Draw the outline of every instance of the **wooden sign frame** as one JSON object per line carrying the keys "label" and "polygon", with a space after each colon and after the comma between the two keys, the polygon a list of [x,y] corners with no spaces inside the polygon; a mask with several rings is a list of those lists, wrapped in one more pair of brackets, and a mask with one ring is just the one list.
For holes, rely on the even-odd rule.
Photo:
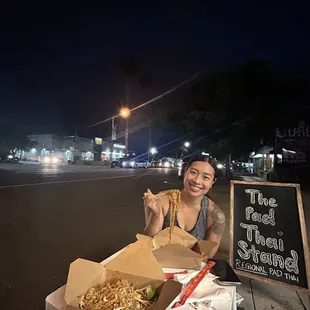
{"label": "wooden sign frame", "polygon": [[291,289],[305,292],[310,294],[310,258],[306,227],[301,192],[299,184],[289,183],[262,182],[253,181],[253,182],[244,181],[240,181],[232,180],[230,188],[230,243],[229,260],[232,267],[234,266],[233,262],[234,256],[234,195],[234,184],[255,185],[259,185],[281,187],[293,187],[296,189],[296,193],[298,209],[299,219],[301,230],[302,242],[304,253],[305,268],[308,286],[308,289],[297,286],[272,279],[269,279],[249,272],[239,271],[238,269],[234,269],[235,272],[241,276],[250,278],[267,283]]}

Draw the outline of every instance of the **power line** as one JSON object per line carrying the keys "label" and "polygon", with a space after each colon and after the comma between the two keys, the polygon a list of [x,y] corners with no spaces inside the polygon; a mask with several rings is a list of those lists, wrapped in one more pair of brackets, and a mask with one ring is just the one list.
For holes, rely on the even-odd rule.
{"label": "power line", "polygon": [[[163,148],[189,136],[193,134],[193,132],[194,132],[199,130],[203,128],[198,128],[192,132],[175,139],[166,143],[162,145],[157,147],[157,150],[159,150]],[[215,134],[219,132],[234,126],[233,124],[226,126],[216,130],[201,137],[193,141],[192,144],[196,144],[196,142]],[[136,158],[142,157],[146,155],[147,153],[146,151],[145,153],[138,155]],[[196,152],[194,152],[188,155],[186,156],[190,156]],[[176,148],[172,151],[174,151],[178,148]]]}
{"label": "power line", "polygon": [[[158,96],[138,106],[131,109],[130,111],[133,111],[143,107],[173,92],[181,87],[185,84],[192,80],[201,74],[201,72],[198,72],[196,73],[188,79],[175,86],[169,90]],[[96,123],[87,127],[88,128],[94,127],[101,124],[109,121],[113,119],[114,118],[119,117],[119,114],[104,120]]]}

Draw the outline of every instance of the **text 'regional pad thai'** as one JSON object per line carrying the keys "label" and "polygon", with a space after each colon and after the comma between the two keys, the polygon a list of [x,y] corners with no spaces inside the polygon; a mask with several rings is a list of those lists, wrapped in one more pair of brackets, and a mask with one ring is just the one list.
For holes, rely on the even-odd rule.
{"label": "text 'regional pad thai'", "polygon": [[134,310],[138,309],[143,310],[153,310],[154,301],[157,296],[156,290],[150,286],[138,290],[132,283],[124,279],[116,279],[96,286],[89,289],[84,295],[80,297],[79,308],[87,310]]}

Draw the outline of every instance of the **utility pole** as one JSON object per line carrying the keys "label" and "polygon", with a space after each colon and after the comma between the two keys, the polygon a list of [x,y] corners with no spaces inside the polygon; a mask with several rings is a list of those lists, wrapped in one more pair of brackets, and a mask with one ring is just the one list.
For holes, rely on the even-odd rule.
{"label": "utility pole", "polygon": [[76,124],[75,129],[75,130],[73,142],[73,150],[75,150],[76,141],[77,135],[77,129],[78,131],[77,126]]}
{"label": "utility pole", "polygon": [[125,137],[125,156],[127,156],[128,152],[128,130],[129,132],[128,125],[128,119],[127,117],[125,121],[126,121]]}
{"label": "utility pole", "polygon": [[150,152],[152,144],[152,139],[151,124],[151,115],[149,115],[149,119],[148,123],[149,129],[149,136],[148,151],[148,162],[150,162]]}
{"label": "utility pole", "polygon": [[116,141],[116,136],[115,123],[115,119],[113,116],[112,120],[112,124],[111,139],[111,144],[110,159],[111,163],[113,159],[114,143],[115,139]]}
{"label": "utility pole", "polygon": [[[126,119],[125,142],[125,155],[126,157],[128,153],[129,137],[129,125],[128,116]],[[129,110],[130,108],[130,83],[128,78],[127,77],[125,88],[126,86],[126,106]]]}
{"label": "utility pole", "polygon": [[73,140],[73,144],[72,147],[73,145],[73,150],[71,150],[72,160],[73,163],[74,161],[74,159],[76,154],[76,150],[75,149],[76,145],[77,129],[77,125],[75,125],[75,128]]}
{"label": "utility pole", "polygon": [[130,100],[130,82],[128,78],[127,77],[125,88],[126,88],[125,101],[127,108],[129,108]]}

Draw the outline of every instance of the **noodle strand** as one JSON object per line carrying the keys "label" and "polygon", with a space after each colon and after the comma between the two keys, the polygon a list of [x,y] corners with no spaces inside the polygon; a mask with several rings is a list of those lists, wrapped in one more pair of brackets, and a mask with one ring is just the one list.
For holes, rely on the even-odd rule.
{"label": "noodle strand", "polygon": [[169,245],[171,242],[172,234],[174,229],[175,219],[176,213],[180,203],[181,193],[179,190],[169,190],[168,189],[167,194],[169,198],[169,202],[170,220],[169,241]]}

